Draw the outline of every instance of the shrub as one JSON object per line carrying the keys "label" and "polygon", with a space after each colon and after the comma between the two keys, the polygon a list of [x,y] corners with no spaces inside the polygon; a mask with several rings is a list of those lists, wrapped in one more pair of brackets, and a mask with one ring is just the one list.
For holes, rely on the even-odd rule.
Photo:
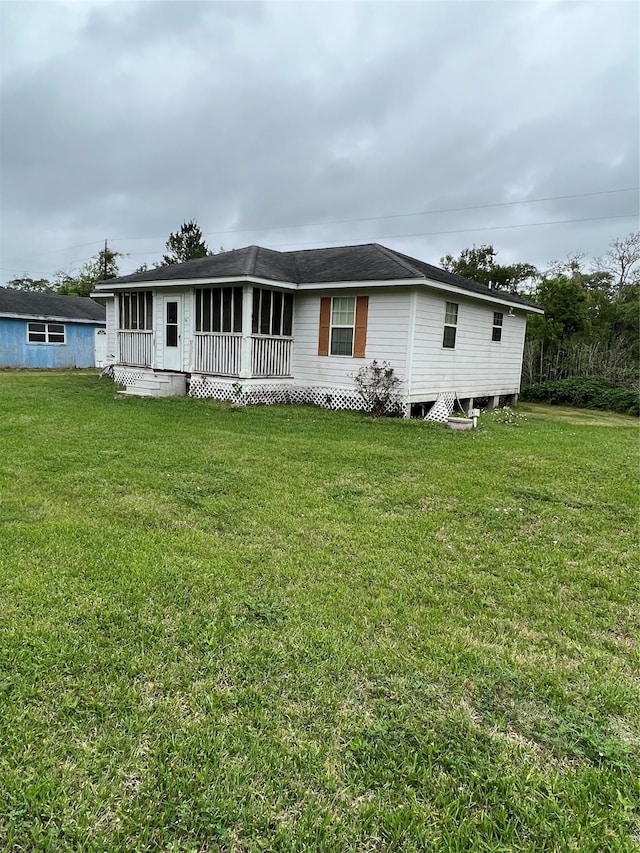
{"label": "shrub", "polygon": [[575,377],[528,386],[522,390],[521,400],[526,401],[608,410],[637,416],[640,415],[640,394],[638,390],[620,387],[604,377]]}
{"label": "shrub", "polygon": [[373,417],[378,417],[397,409],[398,399],[401,381],[395,374],[394,368],[387,362],[378,363],[376,359],[370,364],[360,369],[354,378],[355,388],[363,400],[366,411]]}

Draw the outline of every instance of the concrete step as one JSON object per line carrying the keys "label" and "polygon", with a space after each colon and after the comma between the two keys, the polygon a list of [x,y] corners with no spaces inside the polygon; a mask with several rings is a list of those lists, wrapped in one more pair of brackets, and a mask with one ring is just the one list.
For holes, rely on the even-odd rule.
{"label": "concrete step", "polygon": [[153,397],[186,396],[186,376],[182,374],[161,373],[157,374],[153,374],[146,374],[137,379],[135,382],[127,385],[122,393],[127,396],[146,396]]}

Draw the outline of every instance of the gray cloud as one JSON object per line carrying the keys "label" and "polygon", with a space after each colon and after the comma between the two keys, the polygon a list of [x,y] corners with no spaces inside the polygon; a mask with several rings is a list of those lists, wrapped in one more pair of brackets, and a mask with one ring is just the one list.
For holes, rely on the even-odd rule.
{"label": "gray cloud", "polygon": [[[638,6],[634,3],[190,3],[121,2],[36,4],[2,3],[1,209],[3,281],[23,272],[44,274],[75,265],[98,250],[105,237],[130,255],[122,264],[123,273],[161,256],[165,239],[185,219],[195,217],[207,233],[209,246],[231,248],[254,242],[277,247],[377,240],[430,261],[474,243],[493,242],[503,258],[542,263],[576,250],[599,254],[611,239],[638,226],[638,193],[603,195],[516,206],[374,220],[386,215],[636,187],[639,182]],[[629,213],[632,218],[502,230],[481,230],[551,220],[611,217]],[[367,217],[370,221],[325,225],[314,224]]]}

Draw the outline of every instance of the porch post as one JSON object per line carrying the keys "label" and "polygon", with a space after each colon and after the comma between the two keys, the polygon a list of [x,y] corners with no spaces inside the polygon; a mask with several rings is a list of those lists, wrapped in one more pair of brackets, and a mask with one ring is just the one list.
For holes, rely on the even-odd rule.
{"label": "porch post", "polygon": [[252,320],[253,298],[253,285],[244,283],[243,288],[242,319],[242,332],[241,355],[240,378],[250,378],[252,374]]}

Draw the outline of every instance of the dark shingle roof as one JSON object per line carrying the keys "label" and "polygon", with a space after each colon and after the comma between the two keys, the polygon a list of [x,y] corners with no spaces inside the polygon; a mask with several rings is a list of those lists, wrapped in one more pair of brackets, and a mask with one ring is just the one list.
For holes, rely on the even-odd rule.
{"label": "dark shingle roof", "polygon": [[469,292],[493,297],[524,306],[532,306],[532,303],[515,294],[491,288],[375,243],[348,246],[281,252],[256,246],[251,246],[178,264],[160,267],[101,283],[101,285],[138,284],[159,281],[226,278],[248,276],[267,279],[276,282],[316,284],[343,282],[390,281],[412,279],[427,279],[456,287]]}
{"label": "dark shingle roof", "polygon": [[48,317],[64,318],[70,321],[75,320],[105,322],[105,308],[93,299],[86,297],[76,297],[34,292],[23,291],[15,289],[0,287],[0,314],[13,314],[23,316]]}

